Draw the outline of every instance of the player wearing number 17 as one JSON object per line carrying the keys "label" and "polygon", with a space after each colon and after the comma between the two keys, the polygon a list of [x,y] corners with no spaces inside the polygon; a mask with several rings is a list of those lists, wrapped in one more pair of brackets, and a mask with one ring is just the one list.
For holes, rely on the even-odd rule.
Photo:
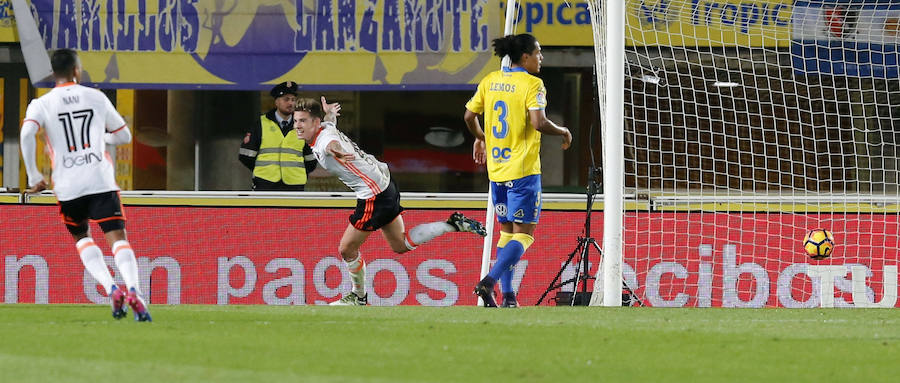
{"label": "player wearing number 17", "polygon": [[[27,108],[21,131],[21,149],[28,178],[29,192],[37,192],[49,188],[36,164],[35,153],[36,146],[35,135],[43,127],[52,161],[53,191],[59,203],[61,218],[75,241],[77,250],[86,269],[104,288],[110,299],[113,318],[120,319],[126,315],[127,306],[131,307],[137,321],[152,321],[141,295],[138,268],[134,253],[125,233],[125,218],[118,193],[119,188],[115,181],[114,166],[106,150],[106,144],[117,145],[130,142],[131,134],[124,120],[101,91],[79,85],[81,78],[81,66],[77,53],[69,49],[59,49],[52,54],[51,63],[56,85],[50,92],[32,101]],[[89,232],[88,220],[97,221],[111,247],[118,270],[128,290],[124,291],[115,284],[104,260],[102,250],[96,245]]]}
{"label": "player wearing number 17", "polygon": [[[475,137],[473,156],[477,164],[487,163],[488,175],[491,182],[492,197],[501,231],[497,246],[496,262],[489,274],[476,285],[475,293],[482,298],[486,307],[497,307],[493,295],[495,282],[500,279],[504,307],[516,307],[517,303],[511,282],[513,268],[534,240],[532,236],[539,218],[541,207],[541,173],[540,156],[541,134],[564,136],[561,149],[567,149],[573,139],[568,129],[557,125],[547,118],[544,110],[547,104],[546,90],[541,79],[533,75],[539,73],[543,58],[540,45],[534,36],[527,34],[507,36],[493,40],[494,53],[500,57],[509,56],[511,64],[486,76],[479,84],[475,94],[466,105],[464,119],[469,130]],[[486,126],[490,127],[487,135],[482,129],[476,116],[483,113]]]}

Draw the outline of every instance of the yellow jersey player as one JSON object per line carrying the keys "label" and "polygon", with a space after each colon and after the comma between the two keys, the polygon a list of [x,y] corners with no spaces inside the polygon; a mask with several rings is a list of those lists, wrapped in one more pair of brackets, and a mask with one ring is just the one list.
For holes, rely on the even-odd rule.
{"label": "yellow jersey player", "polygon": [[[486,277],[477,284],[474,292],[483,299],[485,307],[497,307],[494,297],[494,285],[500,280],[504,307],[518,307],[512,285],[512,269],[535,239],[532,236],[541,212],[541,172],[540,159],[541,133],[565,137],[561,148],[567,149],[573,140],[569,130],[554,123],[547,118],[544,110],[547,104],[546,90],[541,79],[533,75],[539,72],[543,58],[539,42],[530,33],[507,36],[493,40],[494,53],[501,58],[508,55],[511,60],[510,66],[491,73],[481,80],[475,94],[467,103],[464,118],[469,130],[476,138],[472,155],[477,164],[487,164],[497,219],[501,226],[500,238],[497,243],[496,262]],[[490,127],[487,135],[476,117],[483,113],[485,125]]]}

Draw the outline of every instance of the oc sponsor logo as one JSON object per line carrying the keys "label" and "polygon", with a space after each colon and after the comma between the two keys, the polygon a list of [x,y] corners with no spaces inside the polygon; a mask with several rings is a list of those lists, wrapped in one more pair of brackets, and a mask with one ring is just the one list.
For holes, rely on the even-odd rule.
{"label": "oc sponsor logo", "polygon": [[78,167],[96,162],[100,162],[101,160],[100,156],[95,153],[91,152],[82,155],[68,156],[63,156],[63,168],[69,168]]}
{"label": "oc sponsor logo", "polygon": [[492,151],[492,156],[495,162],[500,163],[509,161],[511,157],[511,148],[505,148],[493,147],[491,153]]}

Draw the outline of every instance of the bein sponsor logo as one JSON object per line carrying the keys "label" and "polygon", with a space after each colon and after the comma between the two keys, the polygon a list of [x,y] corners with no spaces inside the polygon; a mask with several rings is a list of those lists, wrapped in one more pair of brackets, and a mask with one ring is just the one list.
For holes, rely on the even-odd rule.
{"label": "bein sponsor logo", "polygon": [[63,167],[68,168],[78,167],[96,162],[102,161],[101,157],[96,153],[91,152],[72,156],[63,156]]}

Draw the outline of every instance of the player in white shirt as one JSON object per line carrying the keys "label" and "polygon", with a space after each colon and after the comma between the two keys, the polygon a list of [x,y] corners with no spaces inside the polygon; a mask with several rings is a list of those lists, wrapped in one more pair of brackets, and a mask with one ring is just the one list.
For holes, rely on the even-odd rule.
{"label": "player in white shirt", "polygon": [[[298,136],[310,145],[320,166],[336,176],[346,185],[354,191],[357,197],[357,206],[339,243],[339,253],[347,265],[353,288],[351,292],[331,305],[367,305],[365,286],[365,263],[359,251],[360,247],[373,231],[380,230],[394,252],[401,254],[414,249],[418,246],[443,234],[451,232],[471,232],[485,237],[486,231],[483,225],[455,211],[446,222],[434,222],[418,225],[407,231],[401,214],[400,195],[391,177],[387,165],[361,149],[343,133],[337,130],[335,123],[340,110],[339,103],[330,104],[322,97],[321,103],[313,99],[298,99],[294,114],[294,121]],[[329,118],[323,122],[327,111]]]}
{"label": "player in white shirt", "polygon": [[[52,164],[53,191],[59,202],[62,219],[74,239],[81,259],[87,270],[104,288],[110,298],[113,318],[120,319],[127,314],[127,306],[131,307],[137,321],[152,321],[141,293],[135,255],[126,237],[123,211],[118,192],[119,188],[115,181],[114,166],[106,150],[106,144],[115,145],[131,142],[131,133],[124,120],[101,91],[79,85],[81,74],[80,60],[75,50],[61,49],[53,53],[51,63],[56,85],[50,92],[32,101],[27,108],[21,131],[21,148],[28,178],[28,192],[35,193],[47,189],[48,185],[36,164],[35,153],[36,144],[35,135],[43,128]],[[112,249],[117,267],[125,282],[127,291],[116,286],[103,258],[103,254],[89,234],[88,220],[98,223]]]}

